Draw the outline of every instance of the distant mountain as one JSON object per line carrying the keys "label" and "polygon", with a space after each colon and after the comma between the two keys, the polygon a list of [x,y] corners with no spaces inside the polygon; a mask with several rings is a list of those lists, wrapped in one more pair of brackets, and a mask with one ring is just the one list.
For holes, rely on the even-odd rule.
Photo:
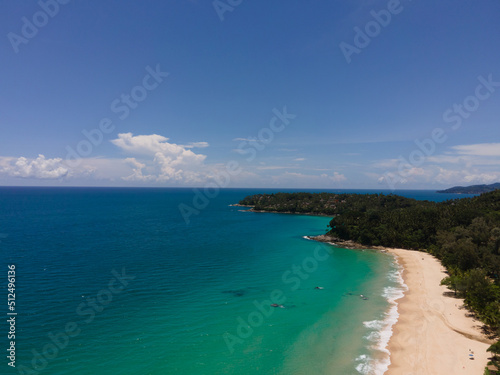
{"label": "distant mountain", "polygon": [[468,194],[482,194],[480,193],[490,192],[500,188],[500,183],[493,183],[495,184],[485,185],[474,185],[465,187],[461,186],[457,186],[444,190],[440,190],[436,192],[440,193],[445,193]]}

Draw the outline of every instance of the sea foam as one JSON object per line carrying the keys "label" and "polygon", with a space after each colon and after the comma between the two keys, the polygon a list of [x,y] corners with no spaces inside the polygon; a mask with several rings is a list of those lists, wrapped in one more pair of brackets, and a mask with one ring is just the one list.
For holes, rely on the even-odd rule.
{"label": "sea foam", "polygon": [[397,321],[399,317],[397,300],[403,297],[408,288],[402,277],[403,268],[396,264],[397,269],[388,273],[388,280],[400,284],[396,286],[389,286],[384,288],[382,295],[390,304],[390,308],[385,314],[384,319],[363,322],[364,326],[371,331],[365,337],[368,341],[372,343],[371,348],[376,350],[381,354],[374,358],[367,355],[362,355],[356,358],[357,365],[356,369],[359,373],[367,375],[381,375],[386,372],[390,364],[390,353],[387,347],[393,331],[392,330],[393,326]]}

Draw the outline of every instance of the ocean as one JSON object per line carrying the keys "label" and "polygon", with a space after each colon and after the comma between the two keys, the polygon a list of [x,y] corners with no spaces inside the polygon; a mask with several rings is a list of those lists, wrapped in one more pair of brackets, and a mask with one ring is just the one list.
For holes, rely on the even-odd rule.
{"label": "ocean", "polygon": [[[395,302],[403,293],[401,274],[391,255],[369,250],[349,250],[309,240],[303,236],[324,234],[330,219],[326,217],[249,212],[230,205],[251,194],[276,191],[271,189],[228,189],[212,192],[194,207],[195,192],[191,189],[91,188],[56,188],[2,187],[0,191],[0,264],[4,274],[1,298],[5,304],[5,319],[15,323],[4,322],[1,338],[3,352],[9,355],[13,340],[15,349],[15,368],[8,365],[11,360],[2,356],[1,374],[96,375],[106,374],[133,375],[298,374],[383,374],[389,363],[386,345],[397,314]],[[465,196],[424,191],[397,191],[401,195],[435,201]],[[8,265],[15,267],[15,290],[7,291]],[[6,310],[9,292],[15,292],[15,309]],[[193,209],[186,217],[186,206]]]}

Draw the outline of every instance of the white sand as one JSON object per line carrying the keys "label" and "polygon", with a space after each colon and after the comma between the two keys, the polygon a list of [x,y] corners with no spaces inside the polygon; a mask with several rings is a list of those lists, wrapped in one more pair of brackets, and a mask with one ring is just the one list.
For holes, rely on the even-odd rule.
{"label": "white sand", "polygon": [[[448,288],[440,285],[441,280],[446,276],[444,268],[438,260],[429,254],[421,252],[398,249],[388,249],[389,252],[396,255],[400,264],[404,267],[403,278],[409,289],[403,298],[398,300],[399,319],[393,328],[393,335],[390,340],[388,348],[391,354],[391,364],[386,375],[432,375],[461,374],[482,375],[491,353],[485,352],[491,343],[480,331],[481,323],[466,316],[467,311],[463,306],[463,300],[444,295]],[[475,360],[469,359],[473,351]]]}

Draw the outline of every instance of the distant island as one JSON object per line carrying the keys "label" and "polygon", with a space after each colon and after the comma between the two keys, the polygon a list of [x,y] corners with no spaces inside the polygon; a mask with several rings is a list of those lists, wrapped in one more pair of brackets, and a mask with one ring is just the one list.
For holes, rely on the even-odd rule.
{"label": "distant island", "polygon": [[482,184],[484,185],[475,185],[463,187],[464,186],[456,186],[448,189],[442,190],[437,191],[437,193],[444,193],[467,194],[480,194],[493,191],[499,189],[500,189],[500,183],[494,183],[489,185]]}

